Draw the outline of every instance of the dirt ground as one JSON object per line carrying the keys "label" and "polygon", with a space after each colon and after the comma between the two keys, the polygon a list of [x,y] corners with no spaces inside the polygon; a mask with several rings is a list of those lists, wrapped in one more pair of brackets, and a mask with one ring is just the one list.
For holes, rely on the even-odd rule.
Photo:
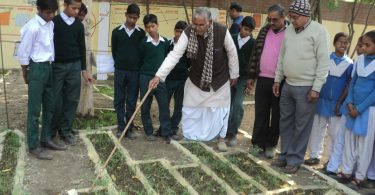
{"label": "dirt ground", "polygon": [[[26,193],[41,195],[57,194],[66,190],[85,188],[89,187],[95,176],[93,164],[88,157],[87,150],[79,139],[77,146],[69,147],[68,151],[51,151],[54,157],[53,161],[41,161],[26,155],[26,162],[24,184]],[[133,160],[148,160],[164,158],[168,160],[174,165],[183,164],[191,160],[181,153],[174,147],[166,144],[160,140],[152,143],[146,141],[140,121],[140,114],[138,114],[135,120],[136,127],[135,131],[138,136],[137,140],[125,140],[122,144],[129,152]],[[7,73],[6,80],[6,86],[8,107],[9,125],[9,129],[18,129],[25,133],[27,132],[25,126],[27,114],[27,87],[23,82],[20,72],[16,70],[12,70]],[[296,175],[290,177],[300,185],[307,185],[322,182],[316,175],[302,168]],[[245,110],[244,117],[241,128],[250,135],[253,127],[254,115],[254,105],[246,105]],[[0,80],[0,129],[7,129],[5,106],[5,97],[3,87],[3,80]],[[98,108],[113,108],[112,101],[100,94],[94,94],[95,101],[94,105]],[[251,143],[249,138],[240,133],[238,146],[229,150],[235,150],[239,148],[245,150],[249,150]],[[152,117],[154,122],[154,128],[158,128],[157,115],[157,107],[153,103],[152,110]],[[317,168],[327,161],[325,153],[322,162]],[[207,145],[215,147],[215,142],[208,142]],[[106,82],[98,82],[98,84],[111,84],[110,80]],[[246,101],[252,100],[252,97],[247,97]],[[270,161],[267,159],[261,158],[261,160]]]}

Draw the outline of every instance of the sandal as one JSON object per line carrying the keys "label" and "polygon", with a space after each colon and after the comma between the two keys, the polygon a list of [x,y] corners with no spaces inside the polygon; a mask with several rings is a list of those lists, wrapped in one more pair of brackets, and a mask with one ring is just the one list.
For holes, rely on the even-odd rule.
{"label": "sandal", "polygon": [[347,184],[348,187],[352,189],[357,191],[358,190],[359,190],[362,185],[362,181],[359,180],[354,178],[354,179],[351,180],[350,183]]}
{"label": "sandal", "polygon": [[346,184],[351,182],[352,181],[352,177],[347,175],[343,173],[338,173],[337,176],[337,180],[341,183]]}

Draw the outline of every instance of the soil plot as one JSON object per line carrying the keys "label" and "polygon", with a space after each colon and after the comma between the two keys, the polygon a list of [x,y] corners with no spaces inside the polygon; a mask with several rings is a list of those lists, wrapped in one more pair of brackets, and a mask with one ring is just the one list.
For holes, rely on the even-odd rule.
{"label": "soil plot", "polygon": [[98,92],[109,96],[112,97],[114,97],[114,89],[109,86],[105,85],[99,85],[101,86],[96,86],[96,87],[98,90]]}
{"label": "soil plot", "polygon": [[211,176],[207,175],[203,170],[198,167],[190,167],[186,168],[182,168],[178,169],[178,170],[187,181],[192,185],[194,189],[202,195],[209,195],[213,194],[218,195],[225,195],[227,194],[226,190],[215,181],[213,180]]}
{"label": "soil plot", "polygon": [[102,127],[117,125],[116,114],[114,111],[108,110],[101,110],[95,109],[93,117],[88,117],[76,116],[73,122],[73,128],[76,129],[96,129]]}
{"label": "soil plot", "polygon": [[[136,176],[134,169],[130,167],[126,164],[126,160],[123,154],[117,149],[115,153],[109,162],[106,168],[108,173],[113,181],[120,190],[129,194],[145,194],[147,193],[142,183]],[[114,146],[115,146],[108,134],[103,133],[101,134],[91,134],[87,136],[93,144],[95,149],[97,152],[100,158],[103,163],[106,161]]]}
{"label": "soil plot", "polygon": [[249,157],[248,157],[246,153],[239,153],[235,154],[227,155],[226,157],[230,162],[234,164],[244,172],[251,177],[256,181],[264,186],[269,190],[273,190],[281,188],[288,185],[287,183],[283,181],[279,178],[271,174],[261,166],[259,165],[255,162]]}
{"label": "soil plot", "polygon": [[216,175],[222,179],[230,185],[237,193],[242,194],[253,194],[262,192],[249,182],[249,181],[244,179],[231,168],[230,164],[225,163],[204,148],[200,144],[196,143],[192,143],[181,143],[184,147],[188,149],[191,153],[197,156],[202,162],[216,173]]}
{"label": "soil plot", "polygon": [[9,131],[5,136],[4,142],[3,143],[3,147],[2,154],[0,162],[0,194],[5,194],[3,195],[12,194],[14,179],[15,171],[17,164],[18,155],[20,146],[21,146],[20,139],[16,133]]}
{"label": "soil plot", "polygon": [[160,194],[167,195],[175,195],[173,194],[182,195],[186,195],[190,194],[187,189],[182,186],[174,177],[175,176],[171,175],[167,169],[163,167],[163,165],[159,162],[152,162],[154,163],[139,164],[141,170],[148,180],[155,191],[156,191]]}

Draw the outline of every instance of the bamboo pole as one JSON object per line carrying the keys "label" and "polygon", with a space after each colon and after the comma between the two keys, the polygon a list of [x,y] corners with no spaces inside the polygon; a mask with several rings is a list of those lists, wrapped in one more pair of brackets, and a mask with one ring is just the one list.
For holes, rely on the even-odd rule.
{"label": "bamboo pole", "polygon": [[6,121],[7,125],[7,129],[10,129],[9,122],[8,108],[7,101],[8,103],[7,98],[6,87],[5,76],[4,59],[3,50],[3,46],[2,37],[1,26],[2,26],[0,23],[0,48],[2,69],[3,85],[4,95],[5,103]]}
{"label": "bamboo pole", "polygon": [[[121,141],[125,135],[128,129],[135,117],[137,113],[140,109],[146,99],[152,90],[150,87],[142,99],[140,103],[137,107],[135,111],[132,116],[128,122],[119,139],[119,142],[121,142]],[[97,176],[92,185],[90,188],[90,192],[93,190],[96,184],[96,181],[100,178],[103,171],[104,171],[110,160],[113,156],[118,147],[118,146],[116,143],[115,145],[109,156],[100,170],[100,171]]]}

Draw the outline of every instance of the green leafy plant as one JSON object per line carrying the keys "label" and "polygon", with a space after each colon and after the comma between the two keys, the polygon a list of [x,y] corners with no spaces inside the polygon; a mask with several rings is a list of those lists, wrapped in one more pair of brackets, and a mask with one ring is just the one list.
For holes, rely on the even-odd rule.
{"label": "green leafy plant", "polygon": [[182,143],[182,145],[195,155],[206,165],[214,171],[216,175],[228,183],[234,190],[240,194],[249,194],[260,193],[261,191],[251,184],[250,181],[244,179],[239,175],[231,168],[230,164],[222,161],[204,148],[198,143]]}
{"label": "green leafy plant", "polygon": [[99,91],[99,93],[101,93],[107,95],[111,97],[114,97],[114,89],[112,87],[105,85],[103,86],[96,86]]}
{"label": "green leafy plant", "polygon": [[[118,150],[117,150],[112,157],[109,162],[106,168],[108,173],[113,181],[119,189],[128,194],[147,194],[147,193],[143,185],[138,178],[135,173],[134,169],[130,167],[126,164],[126,159],[124,155]],[[109,156],[114,146],[115,146],[108,134],[103,133],[101,134],[91,134],[87,136],[93,144],[95,149],[97,152],[102,162],[105,162]]]}
{"label": "green leafy plant", "polygon": [[108,126],[112,126],[117,124],[116,114],[114,111],[106,110],[95,110],[95,114],[94,117],[88,117],[76,116],[73,122],[73,128],[76,129],[96,129],[102,127]]}
{"label": "green leafy plant", "polygon": [[254,178],[254,180],[266,187],[266,188],[270,190],[274,190],[286,186],[287,184],[277,177],[271,174],[261,166],[259,165],[250,158],[244,153],[236,153],[238,154],[233,154],[226,156],[227,159],[238,167],[249,176]]}
{"label": "green leafy plant", "polygon": [[154,162],[152,163],[140,164],[140,168],[150,183],[153,188],[160,194],[167,195],[175,195],[173,194],[182,195],[186,195],[190,194],[187,189],[182,186],[169,172],[168,170],[164,168],[160,162]]}
{"label": "green leafy plant", "polygon": [[15,169],[16,169],[18,156],[19,149],[21,145],[20,140],[17,134],[13,132],[9,131],[5,136],[5,138],[3,144],[3,149],[1,158],[0,163],[0,194],[11,194],[13,189]]}

